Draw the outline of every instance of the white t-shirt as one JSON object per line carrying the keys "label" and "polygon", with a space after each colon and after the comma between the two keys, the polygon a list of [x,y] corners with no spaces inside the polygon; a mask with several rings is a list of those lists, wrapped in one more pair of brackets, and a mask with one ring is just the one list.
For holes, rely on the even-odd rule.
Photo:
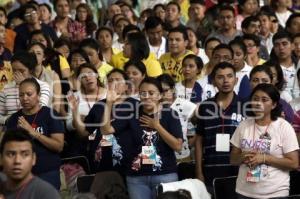
{"label": "white t-shirt", "polygon": [[282,13],[275,12],[275,13],[280,25],[284,28],[285,28],[286,24],[286,23],[288,19],[292,13],[291,11],[287,10],[286,12]]}
{"label": "white t-shirt", "polygon": [[204,50],[205,49],[199,48],[198,47],[198,52],[197,56],[201,58],[203,62],[204,65],[208,63],[209,61],[209,59]]}
{"label": "white t-shirt", "polygon": [[299,88],[298,81],[296,75],[296,70],[297,72],[295,65],[293,64],[292,66],[288,67],[282,66],[281,64],[281,67],[283,71],[284,78],[286,82],[286,85],[284,91],[290,92],[288,93],[294,98],[300,97],[299,96]]}
{"label": "white t-shirt", "polygon": [[[248,119],[240,123],[231,139],[231,142],[235,147],[239,148],[243,151],[248,151],[254,148],[267,154],[269,154],[278,158],[282,158],[284,154],[300,149],[299,147],[294,129],[287,121],[279,117],[277,120],[272,122],[269,126],[261,126],[255,125],[254,119]],[[289,195],[289,171],[263,164],[258,166],[264,167],[267,175],[260,175],[260,182],[246,182],[246,176],[249,168],[246,164],[241,164],[239,170],[236,186],[236,192],[245,196],[255,198],[264,198],[283,197]],[[265,133],[267,131],[271,138],[269,147],[267,142],[265,139],[261,139],[261,135]]]}
{"label": "white t-shirt", "polygon": [[209,83],[208,77],[207,75],[202,78],[196,81],[199,83],[203,90],[202,95],[202,101],[203,101],[210,98],[214,97],[218,91],[217,86],[216,88],[213,84]]}
{"label": "white t-shirt", "polygon": [[245,75],[250,79],[250,73],[252,69],[252,67],[250,66],[245,62],[244,68],[240,71],[236,72],[236,76],[238,79],[238,81],[234,88],[234,91],[237,95],[239,92],[241,82]]}
{"label": "white t-shirt", "polygon": [[156,59],[159,59],[161,55],[166,53],[166,40],[163,36],[162,38],[162,42],[161,45],[157,47],[155,46],[150,45],[149,41],[148,40],[150,51],[150,52],[154,53],[156,55]]}

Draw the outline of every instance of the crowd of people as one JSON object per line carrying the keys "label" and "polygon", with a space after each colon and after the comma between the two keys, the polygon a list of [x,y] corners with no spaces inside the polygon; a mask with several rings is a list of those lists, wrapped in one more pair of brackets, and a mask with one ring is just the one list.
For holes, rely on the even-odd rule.
{"label": "crowd of people", "polygon": [[285,198],[289,196],[290,171],[299,171],[300,112],[300,0],[151,0],[111,0],[102,2],[91,0],[19,0],[12,2],[8,0],[0,4],[0,122],[1,128],[0,167],[0,198],[60,198],[65,172],[62,159],[82,156],[86,158],[93,174],[106,171],[115,171],[124,179],[129,199],[193,198],[187,189],[157,194],[157,187],[162,183],[169,183],[181,180],[178,176],[178,165],[182,163],[194,164],[194,177],[204,183],[208,192],[214,197],[213,182],[215,178],[237,176],[235,196],[239,199],[266,198]]}

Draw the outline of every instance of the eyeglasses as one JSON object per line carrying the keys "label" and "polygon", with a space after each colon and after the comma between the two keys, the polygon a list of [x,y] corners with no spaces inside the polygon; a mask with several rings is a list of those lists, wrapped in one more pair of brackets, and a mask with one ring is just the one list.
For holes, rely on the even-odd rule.
{"label": "eyeglasses", "polygon": [[32,12],[25,13],[24,16],[26,18],[30,17],[37,14],[37,12],[35,11],[30,11]]}
{"label": "eyeglasses", "polygon": [[83,73],[79,75],[79,79],[91,77],[96,77],[97,79],[98,75],[99,74],[93,73]]}

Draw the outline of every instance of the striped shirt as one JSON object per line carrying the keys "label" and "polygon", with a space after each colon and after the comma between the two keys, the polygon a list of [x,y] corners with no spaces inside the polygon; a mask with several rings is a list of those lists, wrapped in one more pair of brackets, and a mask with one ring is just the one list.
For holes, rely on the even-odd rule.
{"label": "striped shirt", "polygon": [[[11,116],[12,114],[16,112],[22,108],[19,99],[19,85],[17,85],[15,81],[12,81],[4,86],[3,90],[0,93],[0,124],[4,125],[7,118]],[[36,79],[39,84],[41,89],[40,94],[41,92],[40,99],[40,104],[43,106],[48,106],[50,101],[50,90],[49,85],[45,82]]]}
{"label": "striped shirt", "polygon": [[213,98],[211,98],[201,103],[200,104],[197,117],[197,126],[196,133],[203,137],[203,157],[204,159],[203,164],[205,167],[214,166],[221,166],[230,165],[230,152],[216,152],[216,135],[220,133],[230,134],[230,138],[232,136],[236,128],[243,119],[241,108],[241,104],[239,99],[237,95],[235,95],[230,105],[225,110],[221,110],[221,107],[217,103],[217,95]]}

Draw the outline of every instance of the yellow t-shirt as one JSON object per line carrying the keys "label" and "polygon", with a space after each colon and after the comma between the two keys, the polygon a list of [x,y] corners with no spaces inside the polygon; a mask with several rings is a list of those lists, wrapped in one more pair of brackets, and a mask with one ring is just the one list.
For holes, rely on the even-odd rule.
{"label": "yellow t-shirt", "polygon": [[101,66],[99,66],[97,70],[98,72],[99,78],[101,83],[105,83],[107,74],[114,68],[110,65],[104,62],[102,62]]}
{"label": "yellow t-shirt", "polygon": [[[59,59],[60,69],[62,71],[65,69],[70,69],[70,66],[67,60],[64,56],[59,55]],[[46,69],[51,71],[52,70],[50,65],[48,65],[47,64]]]}
{"label": "yellow t-shirt", "polygon": [[13,79],[13,75],[11,65],[12,64],[8,61],[3,61],[4,65],[1,69],[0,67],[0,91],[2,90],[5,85]]}
{"label": "yellow t-shirt", "polygon": [[184,58],[186,56],[190,54],[195,54],[191,51],[187,50],[184,54],[176,58],[172,57],[170,53],[170,52],[164,54],[160,57],[159,61],[162,67],[164,73],[166,73],[170,75],[174,80],[174,81],[179,82],[183,80],[182,67],[182,61]]}
{"label": "yellow t-shirt", "polygon": [[[150,53],[147,59],[144,59],[143,62],[144,63],[146,67],[147,75],[150,77],[156,77],[162,74],[162,69],[160,63],[158,62],[154,53]],[[111,65],[115,67],[116,68],[123,70],[125,68],[123,68],[126,62],[130,60],[129,59],[125,57],[124,58],[123,52],[121,52],[117,54],[112,56]]]}
{"label": "yellow t-shirt", "polygon": [[180,5],[181,11],[181,15],[182,21],[185,25],[189,19],[188,12],[189,6],[190,8],[190,4],[189,0],[183,0],[183,1]]}

